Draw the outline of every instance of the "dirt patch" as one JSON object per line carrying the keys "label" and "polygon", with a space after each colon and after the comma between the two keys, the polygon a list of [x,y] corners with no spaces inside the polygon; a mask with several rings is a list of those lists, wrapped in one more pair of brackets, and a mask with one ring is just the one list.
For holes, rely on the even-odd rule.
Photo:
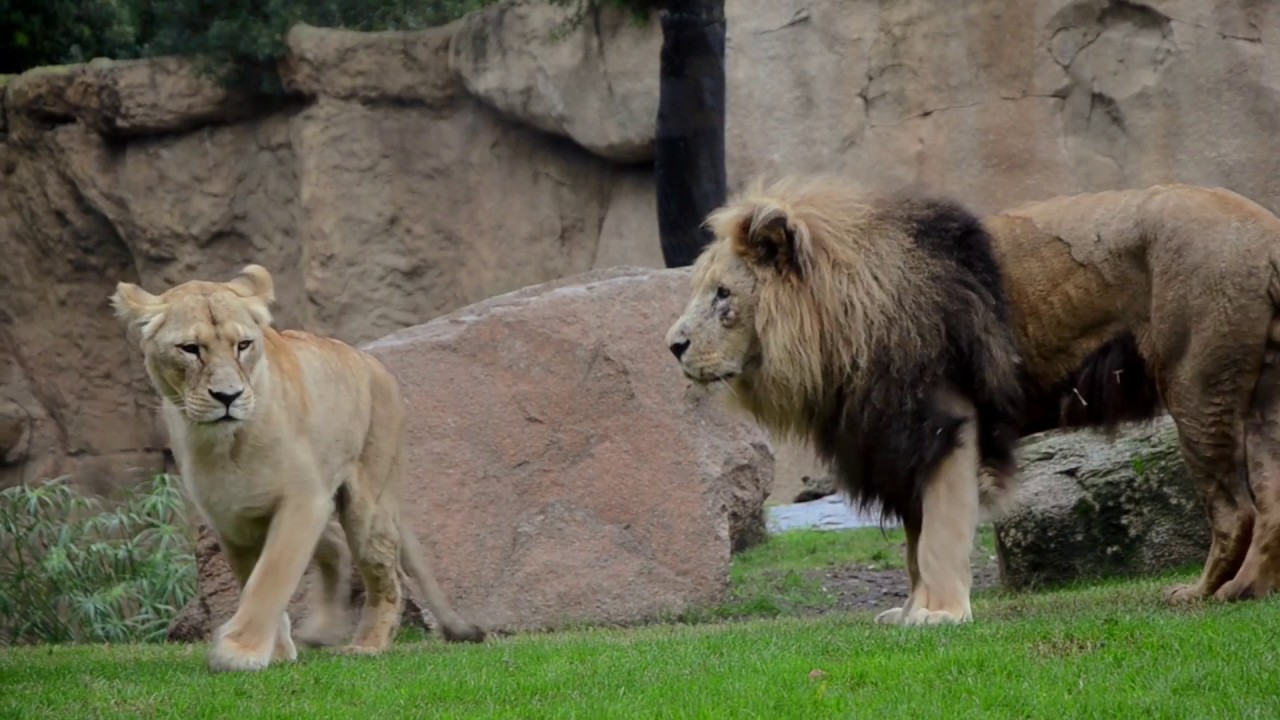
{"label": "dirt patch", "polygon": [[[907,597],[908,581],[905,569],[892,569],[874,568],[857,565],[850,565],[822,570],[812,571],[812,577],[820,581],[824,590],[837,599],[833,608],[809,608],[805,614],[822,614],[828,612],[872,611],[876,612],[901,605]],[[976,591],[996,586],[998,582],[998,569],[994,562],[982,566],[974,566],[973,590]]]}

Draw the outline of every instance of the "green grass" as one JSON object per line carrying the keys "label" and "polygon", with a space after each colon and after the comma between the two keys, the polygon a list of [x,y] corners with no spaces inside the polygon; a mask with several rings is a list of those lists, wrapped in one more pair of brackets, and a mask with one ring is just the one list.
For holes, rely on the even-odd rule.
{"label": "green grass", "polygon": [[[53,646],[0,650],[0,717],[235,717],[266,717],[761,718],[890,717],[1000,718],[1129,717],[1275,717],[1280,710],[1280,601],[1167,608],[1160,599],[1165,584],[1192,575],[1187,571],[1160,578],[1106,581],[1030,595],[988,590],[974,596],[975,624],[957,627],[899,628],[874,625],[868,612],[687,624],[663,624],[627,630],[587,630],[496,638],[481,646],[451,646],[432,638],[406,636],[381,658],[345,658],[323,651],[303,651],[298,663],[247,675],[210,675],[204,666],[204,645]],[[877,531],[790,534],[742,556],[732,574],[735,593],[761,593],[781,573],[807,573],[852,564],[901,562],[894,534],[882,541]]]}

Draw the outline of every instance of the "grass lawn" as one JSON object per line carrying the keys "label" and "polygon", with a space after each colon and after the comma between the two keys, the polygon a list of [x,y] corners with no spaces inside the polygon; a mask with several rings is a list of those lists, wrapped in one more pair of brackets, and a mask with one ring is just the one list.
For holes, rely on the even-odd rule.
{"label": "grass lawn", "polygon": [[[255,674],[209,675],[204,663],[204,646],[59,646],[0,650],[0,717],[364,718],[411,717],[604,718],[792,718],[858,717],[1025,718],[1103,717],[1280,718],[1280,600],[1171,609],[1161,603],[1161,588],[1176,578],[1191,578],[1194,569],[1157,579],[1099,582],[1050,592],[1011,594],[988,588],[975,595],[976,623],[960,627],[896,628],[873,625],[872,611],[894,604],[887,579],[860,584],[840,580],[876,572],[900,578],[893,591],[904,590],[898,532],[791,532],[739,557],[733,573],[733,596],[724,606],[688,614],[683,622],[623,630],[594,629],[496,638],[481,646],[453,646],[404,632],[394,651],[380,658],[343,658],[321,651],[303,651],[299,662]],[[980,568],[991,556],[989,531],[974,552]],[[848,597],[866,590],[871,600]]]}

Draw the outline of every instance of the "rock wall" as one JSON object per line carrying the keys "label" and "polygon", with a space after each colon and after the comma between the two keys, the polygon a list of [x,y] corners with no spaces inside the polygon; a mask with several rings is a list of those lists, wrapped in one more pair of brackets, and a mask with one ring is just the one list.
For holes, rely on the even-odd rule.
{"label": "rock wall", "polygon": [[[0,146],[0,319],[0,486],[69,472],[97,491],[163,466],[163,440],[140,362],[110,315],[106,299],[119,279],[159,289],[195,276],[224,277],[251,260],[269,266],[277,280],[280,324],[326,332],[358,344],[503,292],[610,264],[662,266],[656,235],[635,228],[655,211],[643,176],[550,133],[513,121],[470,94],[450,62],[450,46],[463,23],[426,32],[371,34],[295,27],[282,73],[296,100],[285,107],[255,108],[195,75],[179,60],[93,64],[30,72],[11,80],[4,94],[8,132]],[[584,36],[554,45],[561,52]]]}
{"label": "rock wall", "polygon": [[[281,321],[363,342],[507,290],[613,264],[660,267],[650,173],[660,37],[656,19],[644,25],[607,11],[556,43],[549,39],[566,12],[540,0],[515,0],[429,32],[372,34],[295,28],[282,69],[297,97],[288,107],[256,108],[188,75],[179,60],[96,64],[28,73],[10,81],[3,97],[5,137],[0,147],[0,485],[67,471],[101,483],[134,467],[155,468],[161,445],[140,367],[109,317],[105,299],[119,278],[154,288],[195,275],[221,275],[250,260],[266,263],[280,280]],[[841,170],[879,187],[927,184],[987,211],[1060,193],[1178,181],[1226,186],[1280,210],[1280,5],[1252,0],[975,0],[963,3],[857,0],[735,0],[728,4],[728,170],[734,189],[759,172]],[[801,475],[822,474],[805,450],[779,447],[777,498],[794,496]]]}

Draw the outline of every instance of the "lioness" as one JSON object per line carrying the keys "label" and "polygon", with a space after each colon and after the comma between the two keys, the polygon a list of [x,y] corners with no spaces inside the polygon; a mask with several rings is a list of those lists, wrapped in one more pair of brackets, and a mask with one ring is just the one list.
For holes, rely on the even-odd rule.
{"label": "lioness", "polygon": [[401,521],[396,490],[402,463],[404,409],[397,382],[376,359],[338,340],[272,328],[273,281],[263,266],[248,265],[230,282],[189,281],[156,296],[131,283],[120,282],[110,302],[140,344],[148,376],[159,395],[172,449],[189,495],[212,526],[243,592],[235,614],[215,631],[208,660],[212,670],[256,670],[297,656],[285,607],[314,554],[321,576],[320,604],[311,611],[302,635],[324,645],[343,634],[341,603],[347,599],[347,548],[330,520],[335,510],[367,589],[360,620],[347,652],[378,653],[388,648],[399,622],[401,591],[396,572],[401,561],[449,641],[481,641],[485,633],[458,616],[445,600],[407,524]]}

